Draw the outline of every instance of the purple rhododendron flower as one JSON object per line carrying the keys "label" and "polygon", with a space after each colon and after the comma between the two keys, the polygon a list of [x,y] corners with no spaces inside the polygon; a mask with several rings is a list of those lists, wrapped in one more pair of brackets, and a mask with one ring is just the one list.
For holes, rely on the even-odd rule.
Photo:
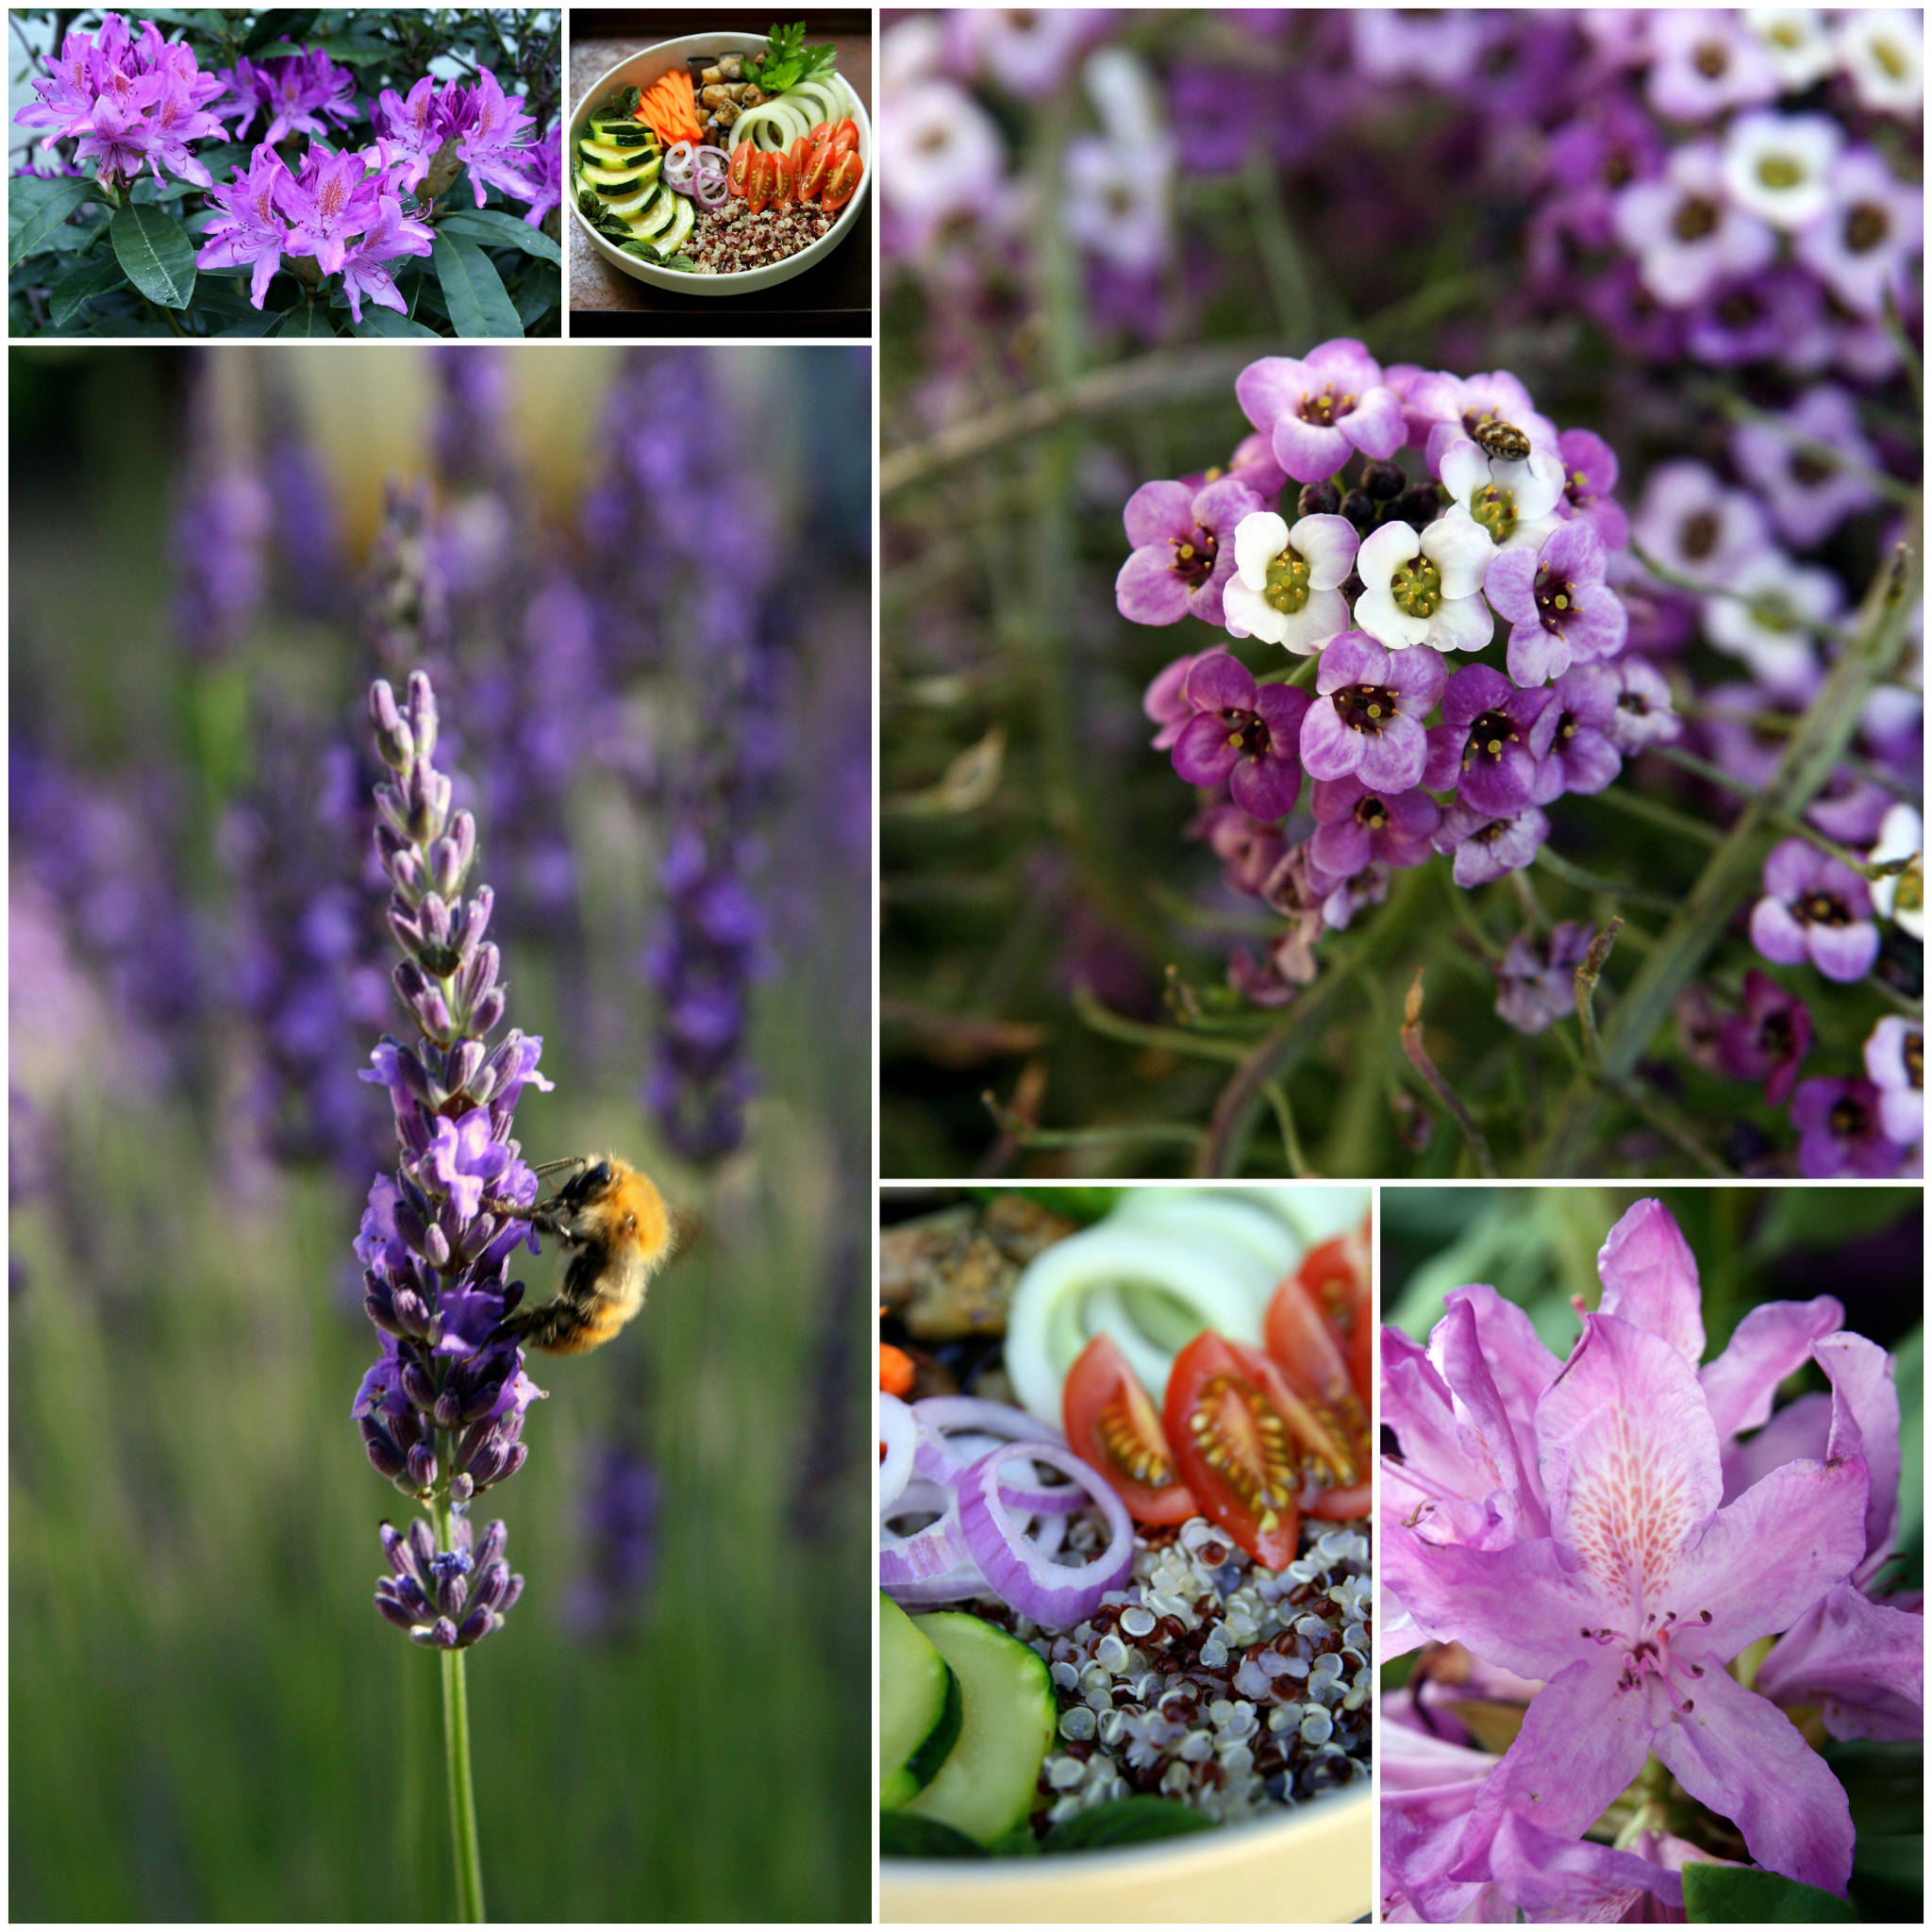
{"label": "purple rhododendron flower", "polygon": [[1324,871],[1346,877],[1375,862],[1396,870],[1423,863],[1432,853],[1431,838],[1441,819],[1441,807],[1423,790],[1373,791],[1356,774],[1333,780],[1315,781],[1310,800],[1317,826],[1308,842],[1309,858]]}
{"label": "purple rhododendron flower", "polygon": [[451,117],[457,137],[457,154],[469,169],[476,208],[484,207],[486,181],[520,200],[530,200],[536,192],[529,179],[532,116],[523,111],[524,95],[506,96],[491,71],[484,68]]}
{"label": "purple rhododendron flower", "polygon": [[242,114],[235,128],[235,139],[244,139],[258,114],[268,117],[261,142],[273,146],[293,132],[318,138],[328,133],[327,120],[342,125],[355,118],[355,77],[352,70],[336,66],[324,50],[312,49],[305,53],[256,62],[245,56],[220,75],[234,94]]}
{"label": "purple rhododendron flower", "polygon": [[1777,845],[1766,858],[1763,874],[1765,895],[1755,906],[1750,918],[1751,940],[1760,954],[1776,963],[1790,965],[1808,960],[1826,977],[1846,985],[1863,978],[1876,959],[1880,942],[1866,882],[1844,864],[1799,839],[1789,839]]}
{"label": "purple rhododendron flower", "polygon": [[1468,888],[1486,883],[1530,864],[1549,835],[1549,823],[1541,809],[1530,805],[1515,814],[1496,815],[1477,810],[1458,799],[1447,807],[1434,840],[1437,852],[1454,856],[1452,874],[1456,885]]}
{"label": "purple rhododendron flower", "polygon": [[1431,791],[1455,790],[1474,809],[1491,816],[1509,816],[1530,803],[1539,780],[1539,756],[1531,743],[1534,728],[1551,698],[1547,691],[1519,690],[1490,665],[1471,665],[1452,675],[1443,693],[1443,721],[1428,732],[1430,751],[1423,783]]}
{"label": "purple rhododendron flower", "polygon": [[344,255],[341,265],[344,291],[355,321],[360,323],[362,297],[402,314],[408,308],[386,264],[405,255],[428,256],[434,251],[434,234],[426,225],[403,217],[399,200],[391,194],[378,194],[378,213],[365,233]]}
{"label": "purple rhododendron flower", "polygon": [[1576,1010],[1575,969],[1583,960],[1595,933],[1595,926],[1574,921],[1562,921],[1544,936],[1530,928],[1518,932],[1496,967],[1498,992],[1494,1008],[1500,1019],[1525,1034],[1535,1035]]}
{"label": "purple rhododendron flower", "polygon": [[[1523,1311],[1482,1286],[1455,1290],[1425,1350],[1396,1330],[1384,1330],[1382,1415],[1399,1452],[1382,1464],[1383,1632],[1463,1645],[1490,1670],[1514,1673],[1531,1693],[1517,1738],[1489,1768],[1434,1752],[1435,1768],[1402,1775],[1391,1848],[1419,1917],[1512,1917],[1479,1901],[1523,1907],[1522,1885],[1549,1863],[1547,1844],[1507,1845],[1523,1821],[1552,1840],[1577,1841],[1655,1753],[1687,1793],[1734,1824],[1759,1865],[1842,1896],[1850,1876],[1854,1835],[1844,1790],[1780,1708],[1727,1674],[1725,1664],[1761,1638],[1804,1629],[1886,1546],[1897,1507],[1896,1402],[1884,1406],[1890,1364],[1881,1349],[1840,1331],[1844,1310],[1832,1297],[1751,1309],[1723,1357],[1700,1366],[1705,1341],[1694,1257],[1660,1203],[1637,1205],[1613,1228],[1597,1260],[1605,1292],[1566,1363],[1547,1351]],[[1809,1441],[1771,1414],[1780,1380],[1812,1359],[1833,1382],[1828,1435]],[[1903,1704],[1923,1678],[1893,1625],[1884,1644]]]}
{"label": "purple rhododendron flower", "polygon": [[1247,366],[1236,380],[1236,395],[1250,423],[1270,438],[1274,455],[1287,475],[1303,484],[1334,476],[1357,451],[1378,459],[1393,456],[1406,440],[1402,406],[1392,390],[1384,385],[1381,369],[1359,341],[1336,339],[1315,346],[1304,358],[1266,357]]}
{"label": "purple rhododendron flower", "polygon": [[1870,1080],[1818,1077],[1800,1083],[1791,1100],[1790,1118],[1800,1136],[1798,1153],[1800,1171],[1808,1178],[1891,1178],[1901,1171],[1900,1148],[1884,1131],[1880,1091]]}
{"label": "purple rhododendron flower", "polygon": [[1594,663],[1574,665],[1548,688],[1549,700],[1531,727],[1530,749],[1538,761],[1533,802],[1546,805],[1565,792],[1591,795],[1604,791],[1620,773],[1623,759],[1612,737],[1619,714],[1620,684],[1613,667]]}
{"label": "purple rhododendron flower", "polygon": [[1126,504],[1123,516],[1127,537],[1134,549],[1116,578],[1116,599],[1121,613],[1138,623],[1166,625],[1191,614],[1219,627],[1224,621],[1223,590],[1236,569],[1234,535],[1242,519],[1263,508],[1260,498],[1244,484],[1224,477],[1195,492],[1176,481],[1142,484]]}
{"label": "purple rhododendron flower", "polygon": [[1171,758],[1176,774],[1192,784],[1218,785],[1225,781],[1235,803],[1254,818],[1267,823],[1286,817],[1299,795],[1303,771],[1297,755],[1301,725],[1310,703],[1307,692],[1279,684],[1260,686],[1230,653],[1207,653],[1189,673],[1181,694],[1196,715],[1179,732]]}
{"label": "purple rhododendron flower", "polygon": [[205,242],[195,257],[200,270],[251,270],[250,294],[253,307],[261,310],[270,283],[281,263],[287,239],[287,226],[278,210],[279,185],[287,176],[287,166],[273,147],[258,145],[245,175],[238,171],[229,184],[210,187],[209,199],[225,211],[208,224]]}
{"label": "purple rhododendron flower", "polygon": [[1422,781],[1429,746],[1423,722],[1441,694],[1448,675],[1440,655],[1424,645],[1392,653],[1364,632],[1356,629],[1332,641],[1321,655],[1317,682],[1318,696],[1302,722],[1300,750],[1303,766],[1312,778],[1333,780],[1357,775],[1379,791],[1407,791]]}
{"label": "purple rhododendron flower", "polygon": [[1621,653],[1627,634],[1627,613],[1606,581],[1607,552],[1593,525],[1580,520],[1558,525],[1534,554],[1523,549],[1507,549],[1495,555],[1487,567],[1483,587],[1497,614],[1512,625],[1507,649],[1508,675],[1521,685],[1537,686],[1566,671],[1573,662],[1595,662]]}
{"label": "purple rhododendron flower", "polygon": [[1781,1108],[1791,1093],[1798,1069],[1811,1046],[1812,1026],[1807,1006],[1762,973],[1751,968],[1744,975],[1742,1010],[1723,1019],[1717,1037],[1717,1065],[1734,1079],[1764,1083],[1764,1098],[1769,1105]]}
{"label": "purple rhododendron flower", "polygon": [[290,254],[312,256],[325,275],[340,272],[345,259],[348,241],[369,227],[378,214],[377,196],[361,156],[349,152],[335,154],[318,141],[308,148],[299,175],[283,175],[276,185],[276,205],[290,223],[285,246]]}
{"label": "purple rhododendron flower", "polygon": [[1920,1021],[1894,1014],[1880,1018],[1864,1044],[1863,1057],[1869,1079],[1878,1092],[1881,1126],[1896,1146],[1909,1148],[1923,1141],[1924,1124],[1924,1025]]}

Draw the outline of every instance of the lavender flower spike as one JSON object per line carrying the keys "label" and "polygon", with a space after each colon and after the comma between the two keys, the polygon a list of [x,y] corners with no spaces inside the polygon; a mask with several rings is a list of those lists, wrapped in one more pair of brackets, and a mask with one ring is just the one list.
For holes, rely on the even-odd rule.
{"label": "lavender flower spike", "polygon": [[378,1590],[377,1609],[419,1641],[445,1649],[465,1647],[499,1626],[523,1580],[492,1569],[502,1546],[499,1524],[472,1566],[467,1508],[474,1496],[516,1474],[527,1453],[520,1439],[525,1408],[539,1395],[516,1344],[495,1339],[498,1326],[522,1295],[522,1284],[503,1279],[509,1255],[526,1236],[525,1223],[503,1209],[533,1202],[538,1185],[510,1135],[512,1110],[525,1085],[552,1086],[535,1071],[541,1043],[512,1030],[491,1050],[485,1039],[505,1016],[496,948],[485,940],[492,901],[487,886],[462,897],[477,840],[470,813],[450,813],[451,780],[434,765],[438,716],[428,677],[413,674],[406,711],[383,679],[371,689],[371,714],[377,748],[392,777],[375,787],[377,854],[392,888],[387,917],[405,957],[392,974],[396,991],[423,1036],[413,1048],[385,1037],[365,1077],[388,1089],[398,1132],[398,1167],[374,1183],[355,1250],[365,1268],[366,1308],[380,1336],[380,1352],[353,1406],[373,1465],[434,1514],[441,1541],[422,1520],[410,1530],[407,1561],[392,1532],[384,1538],[395,1575]]}

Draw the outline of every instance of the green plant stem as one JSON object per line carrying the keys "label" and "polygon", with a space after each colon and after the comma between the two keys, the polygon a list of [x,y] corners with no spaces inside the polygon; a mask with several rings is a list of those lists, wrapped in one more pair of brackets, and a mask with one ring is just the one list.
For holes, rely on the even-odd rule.
{"label": "green plant stem", "polygon": [[[1778,818],[1775,822],[1779,829],[1804,840],[1869,880],[1896,875],[1907,861],[1875,864],[1822,833],[1803,820]],[[1711,784],[1749,798],[1756,789],[1710,762],[1673,745],[1660,744],[1651,747],[1658,756]]]}
{"label": "green plant stem", "polygon": [[[472,1773],[463,1649],[441,1651],[444,1725],[444,1744],[458,1897],[457,1917],[459,1923],[479,1924],[485,1920],[480,1856]],[[446,1493],[438,1497],[432,1509],[439,1550],[451,1548],[451,1509]],[[447,1466],[448,1439],[439,1435],[440,1460]]]}
{"label": "green plant stem", "polygon": [[1313,342],[1316,323],[1315,299],[1306,260],[1292,230],[1282,197],[1279,177],[1271,155],[1258,143],[1250,151],[1242,179],[1257,249],[1281,329],[1290,343]]}
{"label": "green plant stem", "polygon": [[1107,1037],[1147,1048],[1214,1058],[1239,1064],[1249,1058],[1249,1049],[1237,1041],[1197,1035],[1177,1029],[1155,1026],[1123,1018],[1102,1004],[1088,987],[1075,987],[1070,999],[1077,1017],[1091,1029]]}
{"label": "green plant stem", "polygon": [[1723,831],[1673,808],[1620,787],[1613,786],[1592,796],[1596,802],[1670,831],[1678,836],[1712,847],[1722,847],[1727,837]]}
{"label": "green plant stem", "polygon": [[1575,968],[1574,975],[1576,1007],[1585,1061],[1594,1073],[1601,1069],[1601,1052],[1593,1004],[1594,991],[1623,925],[1622,917],[1613,917],[1601,933],[1592,940],[1582,961]]}
{"label": "green plant stem", "polygon": [[1400,1029],[1401,1043],[1408,1060],[1459,1126],[1480,1174],[1491,1180],[1498,1176],[1488,1144],[1460,1097],[1434,1063],[1425,1047],[1422,1017],[1424,973],[1418,966],[1406,1002],[1404,1022]]}
{"label": "green plant stem", "polygon": [[1581,891],[1662,910],[1675,910],[1679,903],[1676,898],[1597,874],[1576,866],[1545,845],[1538,851],[1537,862],[1557,878]]}
{"label": "green plant stem", "polygon": [[[1749,802],[1626,989],[1603,1035],[1604,1076],[1620,1089],[1630,1078],[1642,1054],[1728,926],[1744,899],[1757,891],[1773,819],[1800,817],[1838,766],[1870,690],[1895,671],[1921,570],[1917,552],[1902,544],[1869,591],[1857,632],[1803,719],[1767,785]],[[1541,1172],[1553,1177],[1575,1173],[1593,1144],[1602,1106],[1587,1099],[1564,1110]]]}
{"label": "green plant stem", "polygon": [[1901,505],[1916,505],[1918,492],[1912,486],[1882,471],[1849,458],[1834,445],[1797,429],[1784,418],[1722,388],[1701,386],[1704,398],[1735,422],[1764,427],[1797,452],[1857,480],[1876,493]]}
{"label": "green plant stem", "polygon": [[1301,1145],[1291,1106],[1285,1090],[1278,1081],[1271,1081],[1265,1084],[1264,1091],[1276,1119],[1282,1137],[1286,1160],[1291,1175],[1296,1178],[1310,1178],[1311,1172]]}

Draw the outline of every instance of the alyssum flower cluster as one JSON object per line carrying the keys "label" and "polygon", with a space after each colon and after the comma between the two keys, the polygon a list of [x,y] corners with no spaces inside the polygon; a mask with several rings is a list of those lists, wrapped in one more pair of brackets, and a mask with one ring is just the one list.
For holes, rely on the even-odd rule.
{"label": "alyssum flower cluster", "polygon": [[[118,196],[146,169],[160,182],[170,174],[206,190],[218,210],[194,257],[198,270],[249,273],[251,305],[262,310],[272,276],[284,267],[313,286],[338,274],[353,317],[359,323],[364,299],[405,313],[391,263],[433,252],[434,234],[410,213],[416,198],[434,199],[467,167],[477,208],[485,203],[486,183],[530,206],[527,221],[537,224],[558,198],[556,165],[539,144],[522,95],[507,95],[489,69],[472,85],[418,80],[406,98],[388,89],[367,109],[377,140],[363,148],[333,151],[323,137],[355,120],[355,75],[316,50],[204,74],[187,44],[166,42],[151,20],[131,36],[123,17],[108,12],[97,33],[69,32],[49,78],[34,83],[40,99],[15,116],[23,125],[46,128],[43,148],[76,136],[75,162],[91,162],[104,192]],[[252,156],[220,185],[190,149],[192,142],[245,136],[260,116],[266,125]],[[298,135],[308,140],[300,160],[291,163],[277,145]]]}
{"label": "alyssum flower cluster", "polygon": [[[1240,889],[1263,897],[1292,922],[1262,970],[1238,955],[1234,971],[1255,999],[1277,1003],[1314,975],[1313,941],[1387,892],[1391,871],[1449,855],[1457,885],[1472,887],[1530,863],[1549,833],[1543,807],[1567,791],[1598,792],[1617,777],[1624,757],[1678,730],[1663,679],[1643,660],[1624,658],[1627,611],[1607,579],[1613,555],[1628,541],[1613,451],[1590,430],[1558,431],[1507,372],[1470,376],[1377,363],[1359,341],[1337,339],[1296,358],[1265,358],[1241,372],[1236,392],[1255,432],[1216,473],[1141,486],[1124,509],[1131,554],[1116,581],[1121,612],[1141,623],[1171,624],[1184,615],[1316,658],[1313,696],[1293,683],[1258,680],[1224,644],[1174,661],[1150,686],[1145,706],[1180,777],[1219,793],[1197,822]],[[1300,798],[1305,777],[1312,782],[1313,834],[1290,847],[1278,827]],[[1451,661],[1491,644],[1501,625],[1507,668]],[[1299,486],[1292,521],[1274,504],[1291,481]],[[1407,448],[1421,453],[1419,476],[1392,460]]]}
{"label": "alyssum flower cluster", "polygon": [[423,1036],[414,1049],[386,1037],[371,1058],[393,1106],[399,1144],[398,1168],[374,1182],[355,1249],[365,1269],[366,1307],[382,1347],[353,1405],[370,1459],[377,1471],[452,1525],[444,1547],[420,1519],[406,1536],[384,1524],[383,1544],[394,1574],[378,1582],[375,1608],[418,1642],[447,1649],[468,1646],[499,1626],[523,1588],[502,1558],[504,1526],[497,1522],[475,1545],[466,1516],[474,1496],[516,1474],[528,1453],[519,1439],[528,1403],[543,1394],[525,1373],[521,1347],[495,1333],[523,1292],[503,1272],[519,1243],[536,1239],[512,1210],[534,1202],[539,1186],[509,1130],[525,1085],[552,1086],[537,1070],[541,1042],[512,1028],[492,1049],[485,1041],[506,1015],[497,948],[485,938],[492,906],[487,886],[462,897],[477,838],[470,812],[450,813],[451,779],[433,765],[438,718],[428,677],[412,675],[406,714],[384,679],[373,685],[370,708],[377,747],[393,778],[376,787],[376,848],[392,888],[388,922],[405,956],[392,974],[396,991]]}
{"label": "alyssum flower cluster", "polygon": [[[1787,1710],[1813,1706],[1833,1739],[1919,1740],[1923,1729],[1923,1617],[1917,1595],[1891,1598],[1878,1584],[1898,1531],[1899,1403],[1888,1353],[1843,1327],[1844,1309],[1831,1295],[1754,1307],[1721,1356],[1707,1363],[1696,1262],[1670,1213],[1645,1200],[1616,1224],[1597,1259],[1604,1295],[1565,1363],[1549,1353],[1523,1310],[1482,1285],[1454,1291],[1425,1349],[1393,1328],[1383,1330],[1382,1418],[1395,1449],[1383,1459],[1380,1539],[1384,1656],[1436,1643],[1460,1649],[1424,1655],[1385,1709],[1382,1846],[1384,1911],[1421,1920],[1629,1920],[1683,1911],[1686,1863],[1730,1857],[1736,1841],[1686,1810],[1670,1783],[1734,1828],[1760,1867],[1842,1896],[1851,1875],[1855,1832],[1845,1790]],[[1500,1757],[1482,1752],[1456,1712],[1463,1697],[1526,1707],[1517,1737]],[[1805,1395],[1773,1413],[1780,1381],[1807,1363],[1824,1371],[1832,1393]],[[1761,1659],[1725,1667],[1772,1636]]]}

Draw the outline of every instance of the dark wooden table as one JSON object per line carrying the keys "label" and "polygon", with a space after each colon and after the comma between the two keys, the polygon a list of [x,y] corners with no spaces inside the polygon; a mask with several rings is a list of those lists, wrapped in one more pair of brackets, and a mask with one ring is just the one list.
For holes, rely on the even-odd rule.
{"label": "dark wooden table", "polygon": [[[828,336],[871,337],[873,330],[875,183],[868,182],[865,201],[851,229],[830,255],[802,274],[767,290],[728,297],[684,295],[627,276],[606,261],[582,232],[565,202],[564,222],[568,232],[569,330],[573,337],[692,335],[711,337]],[[774,11],[655,9],[597,10],[573,8],[569,14],[571,40],[567,116],[608,69],[644,47],[688,35],[717,31],[765,37],[774,21],[795,17],[783,6]],[[805,14],[808,44],[830,42],[838,48],[837,68],[872,114],[873,108],[873,42],[871,11]]]}

